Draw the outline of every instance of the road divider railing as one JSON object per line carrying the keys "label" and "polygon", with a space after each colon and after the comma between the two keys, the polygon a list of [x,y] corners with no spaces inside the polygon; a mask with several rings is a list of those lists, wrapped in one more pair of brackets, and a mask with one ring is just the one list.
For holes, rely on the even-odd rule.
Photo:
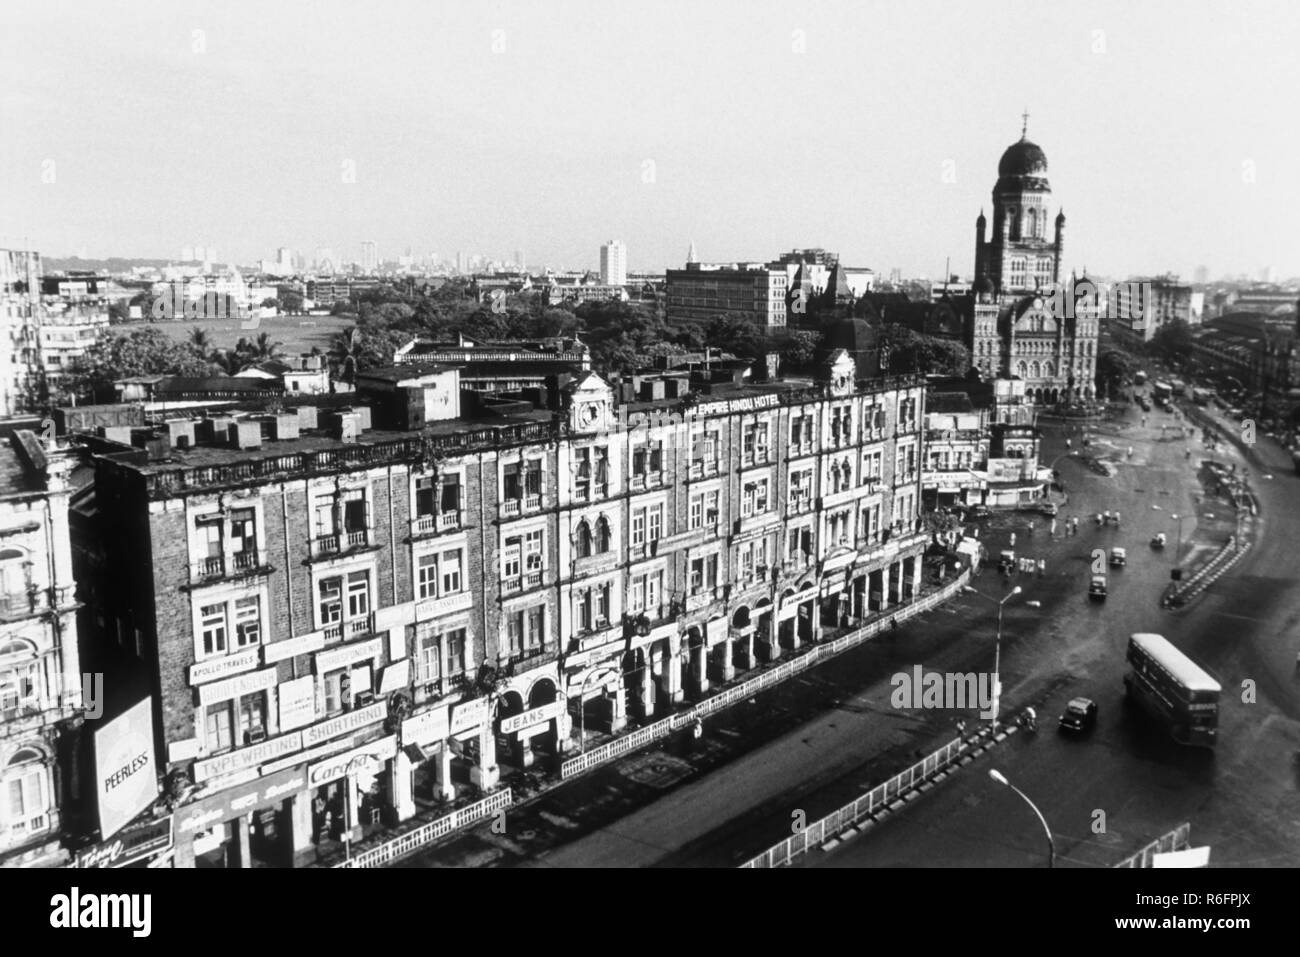
{"label": "road divider railing", "polygon": [[791,659],[766,669],[762,673],[704,699],[690,707],[565,761],[561,767],[561,778],[567,779],[613,759],[647,746],[701,719],[748,698],[850,648],[874,637],[882,631],[891,628],[890,619],[902,621],[929,611],[959,591],[970,580],[968,568],[947,584],[912,603],[889,609],[887,613],[859,628],[828,642],[812,646]]}
{"label": "road divider railing", "polygon": [[1142,848],[1129,857],[1114,865],[1113,869],[1136,868],[1152,868],[1154,856],[1159,853],[1168,853],[1187,849],[1190,845],[1190,822],[1185,822],[1174,830],[1163,835]]}
{"label": "road divider railing", "polygon": [[513,796],[510,788],[506,787],[491,794],[482,799],[418,827],[394,839],[363,851],[334,865],[335,868],[371,868],[380,867],[415,851],[459,829],[491,816],[513,804]]}
{"label": "road divider railing", "polygon": [[763,869],[787,866],[800,856],[825,844],[864,820],[873,817],[960,760],[963,755],[977,744],[978,738],[965,740],[957,738],[854,801],[805,826],[788,838],[738,866],[743,869]]}

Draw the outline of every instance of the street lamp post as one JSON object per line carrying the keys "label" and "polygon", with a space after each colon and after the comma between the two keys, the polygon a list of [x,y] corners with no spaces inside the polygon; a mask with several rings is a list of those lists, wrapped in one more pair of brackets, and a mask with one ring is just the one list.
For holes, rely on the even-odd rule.
{"label": "street lamp post", "polygon": [[1011,783],[1005,776],[995,769],[990,769],[988,773],[990,778],[996,782],[1009,788],[1022,798],[1039,819],[1047,839],[1049,852],[1049,868],[1054,868],[1055,853],[1054,838],[1046,821],[1040,810],[1021,790]]}
{"label": "street lamp post", "polygon": [[991,728],[996,731],[1000,707],[1000,647],[1004,604],[1015,596],[1021,593],[1022,587],[1017,585],[1001,600],[994,599],[969,586],[964,587],[963,591],[995,603],[998,607],[998,616],[995,643],[995,661],[993,677],[993,686]]}

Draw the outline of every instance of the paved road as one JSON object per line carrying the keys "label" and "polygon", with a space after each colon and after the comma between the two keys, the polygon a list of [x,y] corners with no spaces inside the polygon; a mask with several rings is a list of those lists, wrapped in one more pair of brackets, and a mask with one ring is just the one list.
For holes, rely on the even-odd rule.
{"label": "paved road", "polygon": [[[1018,735],[895,818],[811,863],[833,866],[985,865],[1046,866],[1046,842],[1036,818],[1015,794],[987,778],[987,768],[996,767],[1040,806],[1057,836],[1058,866],[1105,865],[1184,820],[1192,821],[1193,844],[1212,846],[1212,864],[1219,866],[1300,866],[1300,783],[1291,756],[1300,743],[1300,687],[1295,666],[1300,609],[1295,542],[1300,541],[1300,487],[1280,449],[1266,441],[1256,448],[1266,469],[1248,468],[1264,510],[1263,539],[1236,567],[1184,613],[1157,611],[1145,599],[1160,577],[1144,574],[1144,565],[1158,571],[1162,561],[1153,555],[1131,566],[1104,609],[1085,610],[1052,626],[1058,654],[1028,654],[1028,647],[1014,648],[1009,667],[1026,675],[1073,674],[1070,693],[1085,692],[1100,702],[1099,728],[1086,740],[1064,740],[1045,722],[1037,735]],[[1179,748],[1122,705],[1123,644],[1129,632],[1141,629],[1159,630],[1217,675],[1224,686],[1217,754]],[[1156,443],[1146,467],[1114,479],[1125,502],[1146,499],[1141,532],[1145,537],[1169,506],[1150,509],[1170,497],[1150,494],[1175,480],[1178,455]],[[1064,689],[1051,700],[1053,715],[1068,696]],[[1243,462],[1239,456],[1219,454],[1218,458]]]}

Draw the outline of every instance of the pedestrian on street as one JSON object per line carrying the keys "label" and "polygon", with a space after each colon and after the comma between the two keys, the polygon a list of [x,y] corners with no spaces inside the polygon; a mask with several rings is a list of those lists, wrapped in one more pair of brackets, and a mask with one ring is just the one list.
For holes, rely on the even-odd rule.
{"label": "pedestrian on street", "polygon": [[1050,533],[1051,537],[1055,537],[1056,528],[1057,524],[1057,519],[1053,518],[1050,524]]}
{"label": "pedestrian on street", "polygon": [[1013,530],[1010,534],[1009,539],[1009,543],[1011,547],[1014,547],[1016,543],[1016,536]]}
{"label": "pedestrian on street", "polygon": [[1045,577],[1046,563],[1044,559],[1039,559],[1037,563],[1038,576],[1040,579]]}

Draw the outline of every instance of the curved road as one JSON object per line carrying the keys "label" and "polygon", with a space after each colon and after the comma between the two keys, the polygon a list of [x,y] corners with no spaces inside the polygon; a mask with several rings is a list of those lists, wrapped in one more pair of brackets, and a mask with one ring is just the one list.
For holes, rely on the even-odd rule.
{"label": "curved road", "polygon": [[[1263,508],[1256,547],[1184,612],[1163,612],[1150,601],[1164,585],[1172,555],[1150,552],[1144,544],[1159,526],[1176,542],[1168,512],[1187,505],[1185,448],[1199,443],[1139,441],[1135,460],[1147,453],[1146,466],[1122,467],[1115,479],[1085,478],[1080,489],[1086,498],[1117,502],[1138,527],[1129,529],[1130,566],[1112,577],[1112,595],[1103,609],[1082,606],[1004,649],[1005,669],[1022,681],[1018,688],[1007,679],[1009,701],[1050,677],[1072,679],[1040,711],[1038,734],[1017,734],[885,823],[808,863],[830,866],[1047,866],[1047,845],[1040,824],[1018,796],[987,777],[995,767],[1039,805],[1056,836],[1057,866],[1106,866],[1185,820],[1191,821],[1193,846],[1210,845],[1212,866],[1300,866],[1300,781],[1292,755],[1300,744],[1300,675],[1296,663],[1300,616],[1296,543],[1300,541],[1300,485],[1284,452],[1266,438],[1254,449],[1264,468],[1250,466],[1232,449],[1213,456],[1245,468]],[[1217,753],[1181,748],[1123,705],[1124,646],[1130,631],[1159,631],[1212,672],[1224,686]],[[1055,718],[1070,694],[1093,696],[1100,708],[1097,729],[1084,740],[1068,740],[1055,733]],[[1146,438],[1132,411],[1115,439]],[[1156,413],[1149,425],[1174,418]]]}

